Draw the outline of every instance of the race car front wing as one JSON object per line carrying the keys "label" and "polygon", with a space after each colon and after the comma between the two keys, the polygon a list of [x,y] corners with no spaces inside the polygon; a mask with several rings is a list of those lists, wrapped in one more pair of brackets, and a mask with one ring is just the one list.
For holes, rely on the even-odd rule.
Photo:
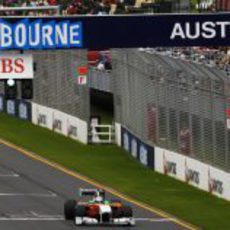
{"label": "race car front wing", "polygon": [[75,217],[75,224],[78,225],[92,225],[105,224],[122,225],[127,225],[134,226],[135,224],[135,219],[132,217],[126,217],[110,219],[110,221],[108,222],[99,222],[97,219],[88,217]]}

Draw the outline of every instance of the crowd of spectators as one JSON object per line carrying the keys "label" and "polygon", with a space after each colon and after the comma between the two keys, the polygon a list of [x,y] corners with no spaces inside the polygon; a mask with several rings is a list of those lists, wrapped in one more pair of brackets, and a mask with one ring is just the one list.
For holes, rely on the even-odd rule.
{"label": "crowd of spectators", "polygon": [[[61,12],[66,15],[83,14],[89,15],[94,14],[98,15],[113,14],[124,14],[131,13],[136,10],[141,8],[142,4],[151,3],[151,0],[4,0],[2,1],[0,0],[0,8],[11,7],[32,7],[53,6],[57,5],[61,7]],[[230,77],[230,48],[221,48],[191,47],[189,48],[163,48],[145,49],[149,52],[156,52],[161,54],[170,56],[174,58],[180,58],[186,61],[191,61],[199,63],[208,65],[212,67],[217,67],[226,70]],[[109,54],[103,51],[98,53],[97,62],[98,69],[111,69],[111,58]],[[216,11],[214,1],[210,0],[200,0],[198,5],[196,3],[196,9],[202,11]],[[51,10],[43,11],[29,11],[21,12],[21,15],[48,15],[56,13]],[[8,15],[15,15],[20,13],[10,10],[12,11],[2,11],[1,14]]]}
{"label": "crowd of spectators", "polygon": [[[124,14],[138,12],[143,13],[144,9],[141,10],[141,3],[150,1],[152,0],[4,0],[2,1],[0,0],[0,8],[11,7],[28,7],[49,6],[53,6],[57,5],[60,6],[62,14],[66,15],[81,14],[90,14],[88,15],[95,14],[99,15],[110,14]],[[11,11],[6,13],[6,15],[15,15],[19,13]],[[48,12],[42,11],[46,14]],[[25,11],[24,14],[25,16]]]}
{"label": "crowd of spectators", "polygon": [[155,53],[162,55],[168,56],[174,58],[180,59],[184,61],[192,62],[200,64],[209,66],[210,67],[215,67],[220,69],[226,71],[228,77],[229,76],[230,78],[230,47],[187,47],[165,48],[159,47],[157,48],[152,48],[140,49],[138,50],[154,54]]}
{"label": "crowd of spectators", "polygon": [[27,0],[23,1],[17,0],[4,0],[3,2],[2,0],[1,8],[6,7],[20,7],[31,6],[29,7],[43,6],[56,5],[56,0]]}
{"label": "crowd of spectators", "polygon": [[[57,4],[56,0],[2,0],[0,4],[0,9],[12,8],[15,7],[18,9],[22,7],[33,7],[33,8],[37,7],[41,7],[54,6]],[[38,11],[40,10],[34,11],[23,11],[9,10],[5,11],[1,11],[1,15],[6,16],[10,16],[19,15],[23,16],[28,15],[32,16],[47,15],[53,15],[55,12],[52,10],[44,10]]]}

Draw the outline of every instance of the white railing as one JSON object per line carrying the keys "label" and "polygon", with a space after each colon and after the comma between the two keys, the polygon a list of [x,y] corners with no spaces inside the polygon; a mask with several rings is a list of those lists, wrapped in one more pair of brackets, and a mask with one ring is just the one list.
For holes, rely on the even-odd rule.
{"label": "white railing", "polygon": [[60,15],[61,11],[60,10],[60,6],[40,6],[30,7],[24,6],[26,7],[4,7],[0,8],[0,12],[6,12],[25,11],[25,12],[28,11],[28,12],[35,11],[56,11],[56,14]]}
{"label": "white railing", "polygon": [[115,130],[113,125],[92,125],[89,134],[89,141],[92,143],[103,143],[107,144],[114,143],[114,130]]}

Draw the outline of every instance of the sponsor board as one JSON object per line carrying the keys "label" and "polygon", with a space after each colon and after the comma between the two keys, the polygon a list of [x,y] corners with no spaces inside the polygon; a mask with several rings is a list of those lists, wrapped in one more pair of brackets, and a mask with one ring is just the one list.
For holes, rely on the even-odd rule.
{"label": "sponsor board", "polygon": [[158,172],[163,173],[166,175],[168,175],[176,178],[180,180],[185,181],[185,177],[184,170],[185,172],[185,167],[184,163],[185,157],[174,152],[171,152],[165,149],[159,148],[160,147],[155,147],[155,170]]}
{"label": "sponsor board", "polygon": [[88,142],[88,129],[87,122],[80,119],[67,114],[63,112],[34,103],[32,103],[32,121],[33,123],[50,129],[54,131],[77,140],[83,143],[87,144]]}
{"label": "sponsor board", "polygon": [[6,110],[7,114],[14,116],[16,116],[17,115],[16,110],[16,101],[14,100],[7,100],[6,103]]}
{"label": "sponsor board", "polygon": [[177,164],[176,162],[167,160],[166,156],[165,155],[164,153],[163,158],[164,174],[169,175],[171,175],[176,176],[177,174]]}
{"label": "sponsor board", "polygon": [[200,183],[200,172],[195,170],[196,169],[192,169],[187,166],[187,161],[185,161],[185,179],[187,183],[192,183],[198,186]]}
{"label": "sponsor board", "polygon": [[20,50],[35,49],[64,49],[81,48],[95,50],[101,49],[116,48],[149,47],[164,46],[168,47],[173,46],[216,46],[230,46],[230,30],[229,13],[227,12],[224,14],[215,13],[209,14],[176,14],[146,15],[120,15],[117,17],[107,15],[98,17],[96,16],[52,17],[29,17],[25,19],[14,17],[5,18],[0,20],[0,49],[16,49]]}
{"label": "sponsor board", "polygon": [[31,103],[27,101],[16,99],[18,100],[5,100],[3,93],[1,96],[0,94],[0,112],[5,112],[10,115],[15,116],[23,120],[26,120],[31,121],[32,114],[32,110]]}
{"label": "sponsor board", "polygon": [[47,115],[45,114],[39,113],[37,116],[37,124],[43,126],[45,126],[46,128],[47,124]]}
{"label": "sponsor board", "polygon": [[70,137],[79,141],[86,144],[88,143],[88,126],[87,122],[80,119],[76,117],[70,116],[72,115],[67,115],[67,125],[69,133],[69,137]]}
{"label": "sponsor board", "polygon": [[230,177],[229,173],[223,171],[210,166],[208,169],[208,191],[213,194],[219,197],[224,198],[230,200]]}
{"label": "sponsor board", "polygon": [[53,116],[52,120],[53,124],[53,129],[54,131],[62,134],[67,136],[67,127],[66,114],[60,111],[56,110],[53,109],[52,112],[53,112]]}
{"label": "sponsor board", "polygon": [[208,178],[209,192],[217,194],[221,196],[222,194],[223,196],[224,190],[224,184],[222,180],[221,179],[217,179],[215,176],[211,176],[210,174],[210,170],[209,168],[208,174]]}
{"label": "sponsor board", "polygon": [[39,105],[35,103],[32,103],[32,122],[37,125],[48,128],[52,130],[53,128],[53,110],[47,107]]}
{"label": "sponsor board", "polygon": [[21,120],[26,120],[31,121],[31,112],[32,108],[31,107],[31,103],[26,101],[19,100],[18,103],[18,110],[17,115],[18,113],[18,118],[23,119]]}
{"label": "sponsor board", "polygon": [[55,131],[62,132],[62,121],[59,119],[54,119],[53,122],[53,130]]}
{"label": "sponsor board", "polygon": [[5,100],[3,95],[0,95],[0,112],[4,112],[5,110]]}
{"label": "sponsor board", "polygon": [[28,54],[18,55],[20,54],[7,54],[9,55],[4,54],[0,54],[0,80],[3,79],[31,79],[34,77],[33,68],[33,60],[32,55]]}
{"label": "sponsor board", "polygon": [[136,159],[142,164],[151,168],[154,169],[154,148],[144,143],[138,138],[129,131],[123,127],[121,127],[121,144],[123,148],[127,151]]}
{"label": "sponsor board", "polygon": [[73,125],[69,125],[68,128],[68,136],[74,138],[76,138],[77,140],[78,134],[77,127]]}
{"label": "sponsor board", "polygon": [[32,20],[28,18],[25,19],[10,20],[4,19],[0,19],[0,49],[19,49],[23,50],[32,49],[48,49],[61,48],[82,47],[82,23],[74,20],[71,22],[68,20],[59,20],[51,19],[53,20],[36,19]]}
{"label": "sponsor board", "polygon": [[204,190],[208,191],[208,165],[205,164],[197,160],[187,157],[184,162],[185,166],[185,181],[190,184]]}
{"label": "sponsor board", "polygon": [[157,147],[155,147],[155,170],[166,175],[168,175],[185,182],[200,189],[207,191],[219,197],[230,200],[230,177],[229,173],[220,170],[184,155],[178,153],[172,152],[168,150]]}

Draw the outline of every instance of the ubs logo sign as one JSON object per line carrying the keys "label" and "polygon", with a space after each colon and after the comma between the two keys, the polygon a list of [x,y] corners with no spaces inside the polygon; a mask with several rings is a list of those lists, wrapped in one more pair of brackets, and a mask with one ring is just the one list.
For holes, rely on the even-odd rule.
{"label": "ubs logo sign", "polygon": [[163,160],[164,174],[169,175],[167,174],[176,175],[177,173],[177,165],[176,163],[171,161],[167,161],[166,156],[165,158],[165,153],[163,156]]}
{"label": "ubs logo sign", "polygon": [[57,130],[62,131],[62,121],[57,119],[54,119],[53,124],[53,130]]}
{"label": "ubs logo sign", "polygon": [[214,178],[211,177],[210,172],[209,170],[208,175],[208,180],[209,188],[209,192],[213,193],[217,193],[221,195],[223,194],[224,190],[223,182]]}
{"label": "ubs logo sign", "polygon": [[38,119],[38,124],[41,125],[42,125],[46,126],[47,124],[47,119],[46,115],[40,114],[39,113],[38,117],[37,121]]}
{"label": "ubs logo sign", "polygon": [[197,185],[201,184],[200,183],[200,173],[197,171],[192,169],[187,166],[187,162],[185,160],[185,179],[187,183],[191,182]]}

